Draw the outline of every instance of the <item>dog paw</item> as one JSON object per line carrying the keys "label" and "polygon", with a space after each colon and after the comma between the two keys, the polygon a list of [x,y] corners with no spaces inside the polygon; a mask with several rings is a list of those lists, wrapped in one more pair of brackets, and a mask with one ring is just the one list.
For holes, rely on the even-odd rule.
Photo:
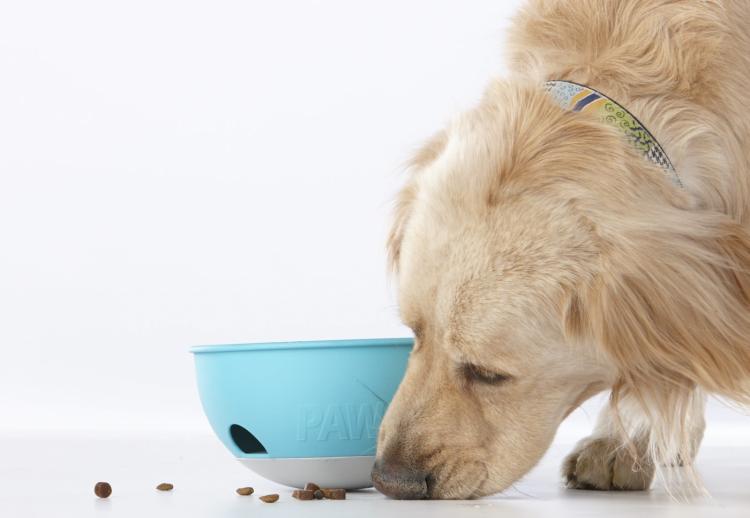
{"label": "dog paw", "polygon": [[566,457],[563,463],[562,472],[567,487],[573,489],[604,490],[644,490],[649,488],[654,476],[654,469],[652,463],[644,460],[636,461],[627,448],[611,438],[587,438],[580,442],[572,452]]}

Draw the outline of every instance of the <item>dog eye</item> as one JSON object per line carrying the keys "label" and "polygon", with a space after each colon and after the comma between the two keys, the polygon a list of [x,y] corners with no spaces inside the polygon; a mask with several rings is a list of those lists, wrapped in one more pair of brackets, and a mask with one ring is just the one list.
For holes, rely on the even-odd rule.
{"label": "dog eye", "polygon": [[468,364],[462,364],[461,369],[463,377],[467,380],[492,385],[498,385],[511,379],[510,375],[493,372],[476,365],[467,363]]}

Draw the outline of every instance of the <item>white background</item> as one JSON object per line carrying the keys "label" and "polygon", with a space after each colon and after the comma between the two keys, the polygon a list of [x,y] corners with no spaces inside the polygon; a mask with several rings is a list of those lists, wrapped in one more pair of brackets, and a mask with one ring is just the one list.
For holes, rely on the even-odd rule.
{"label": "white background", "polygon": [[[98,433],[209,434],[194,387],[189,345],[282,339],[403,336],[385,266],[384,244],[391,200],[401,180],[401,166],[415,147],[457,112],[474,104],[490,76],[502,74],[503,30],[518,2],[491,0],[459,1],[154,1],[23,1],[0,3],[0,432],[26,433],[30,430]],[[708,438],[717,441],[740,436],[747,419],[715,406]],[[564,440],[573,440],[590,428],[597,401],[563,425]]]}

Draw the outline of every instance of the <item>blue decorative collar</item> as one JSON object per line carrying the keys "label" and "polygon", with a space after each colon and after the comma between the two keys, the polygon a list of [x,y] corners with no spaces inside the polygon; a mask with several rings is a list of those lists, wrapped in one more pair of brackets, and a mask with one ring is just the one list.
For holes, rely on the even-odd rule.
{"label": "blue decorative collar", "polygon": [[645,158],[661,168],[673,183],[679,187],[684,188],[679,176],[666,153],[658,142],[636,117],[618,103],[601,93],[589,87],[568,81],[555,80],[545,82],[545,89],[554,101],[564,109],[576,112],[591,112],[598,116],[606,123],[619,129]]}

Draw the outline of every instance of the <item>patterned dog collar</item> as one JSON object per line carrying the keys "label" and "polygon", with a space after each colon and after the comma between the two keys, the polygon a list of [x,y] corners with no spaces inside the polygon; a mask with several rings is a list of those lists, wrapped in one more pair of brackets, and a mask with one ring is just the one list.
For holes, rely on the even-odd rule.
{"label": "patterned dog collar", "polygon": [[576,112],[588,111],[596,114],[606,123],[617,128],[632,142],[634,146],[646,159],[660,167],[675,185],[683,189],[683,185],[675,169],[664,150],[653,136],[640,122],[635,116],[616,102],[603,94],[589,87],[568,81],[552,80],[545,83],[545,89],[552,99],[564,109]]}

